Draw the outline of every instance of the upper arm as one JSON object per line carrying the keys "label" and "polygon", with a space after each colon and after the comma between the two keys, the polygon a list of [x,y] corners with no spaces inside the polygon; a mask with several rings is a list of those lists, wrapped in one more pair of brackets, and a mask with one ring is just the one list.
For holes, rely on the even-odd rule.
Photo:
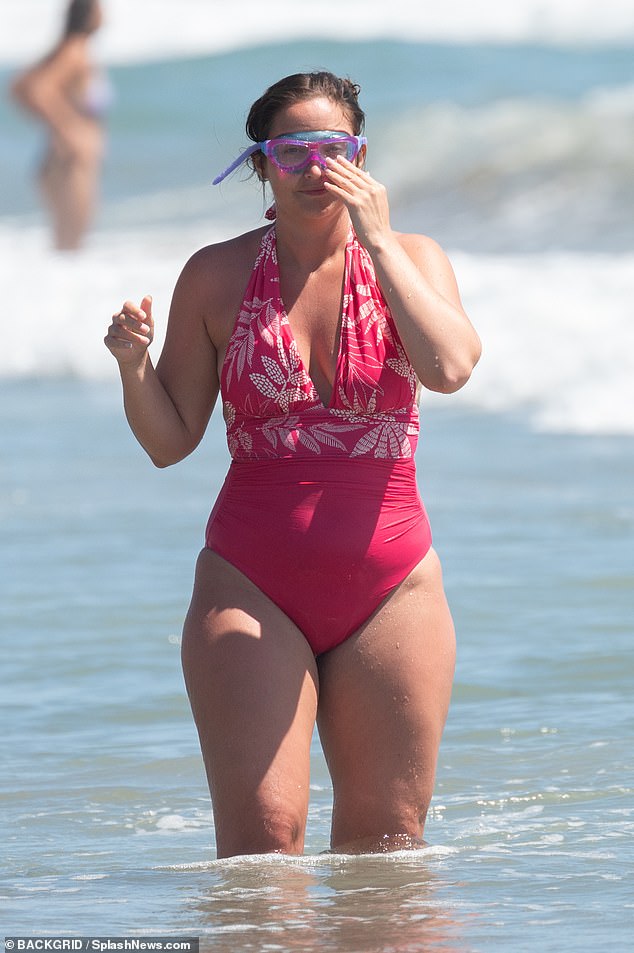
{"label": "upper arm", "polygon": [[416,234],[401,234],[400,239],[401,245],[424,277],[434,289],[438,293],[450,303],[464,313],[457,282],[453,268],[447,256],[439,244],[430,237]]}
{"label": "upper arm", "polygon": [[73,85],[89,67],[83,50],[76,44],[66,43],[53,53],[16,77],[11,85],[11,93],[18,102],[36,111],[45,110],[49,102],[55,102],[65,89]]}
{"label": "upper arm", "polygon": [[218,303],[209,262],[211,249],[204,249],[192,257],[184,267],[175,287],[171,304],[165,341],[157,367],[157,374],[191,436],[193,449],[203,436],[219,391],[216,350],[208,330]]}
{"label": "upper arm", "polygon": [[[424,281],[414,293],[414,310],[410,312],[411,322],[404,322],[403,331],[406,335],[404,345],[421,382],[429,389],[449,394],[460,388],[468,379],[481,354],[480,340],[463,308],[454,271],[446,254],[432,238],[420,235],[400,235],[399,239],[402,248]],[[411,275],[412,285],[416,283]]]}

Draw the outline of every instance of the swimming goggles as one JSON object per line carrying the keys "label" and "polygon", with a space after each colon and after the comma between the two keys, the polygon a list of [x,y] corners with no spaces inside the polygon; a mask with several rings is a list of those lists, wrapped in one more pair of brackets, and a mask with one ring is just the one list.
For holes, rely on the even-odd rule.
{"label": "swimming goggles", "polygon": [[260,151],[276,165],[281,171],[289,173],[299,173],[315,162],[326,169],[326,159],[343,157],[352,162],[367,141],[366,137],[350,135],[339,131],[304,131],[284,135],[253,144],[236,158],[227,168],[214,179],[212,184],[217,185],[255,152]]}

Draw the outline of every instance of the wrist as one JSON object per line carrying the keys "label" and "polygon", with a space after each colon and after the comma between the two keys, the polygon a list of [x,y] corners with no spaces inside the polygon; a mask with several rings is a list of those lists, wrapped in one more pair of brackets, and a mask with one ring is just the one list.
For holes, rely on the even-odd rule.
{"label": "wrist", "polygon": [[393,254],[397,250],[401,248],[396,233],[390,229],[371,236],[366,236],[365,246],[372,256],[378,258]]}
{"label": "wrist", "polygon": [[119,361],[119,368],[122,380],[124,384],[129,383],[134,384],[143,383],[147,373],[150,360],[147,350],[145,350],[138,360]]}

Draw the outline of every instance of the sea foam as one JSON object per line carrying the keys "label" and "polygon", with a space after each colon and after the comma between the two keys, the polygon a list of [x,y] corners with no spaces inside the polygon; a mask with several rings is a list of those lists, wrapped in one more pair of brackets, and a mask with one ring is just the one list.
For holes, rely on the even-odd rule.
{"label": "sea foam", "polygon": [[[230,5],[211,4],[206,0],[139,0],[108,0],[106,6],[107,20],[99,43],[108,62],[131,62],[219,51],[307,37],[353,41],[372,37],[457,42],[539,42],[574,44],[621,44],[634,38],[634,8],[629,0],[605,0],[600,6],[590,0],[520,0],[502,5],[496,0],[483,0],[475,5],[469,0],[431,0],[421,5],[405,0],[349,0],[344,5],[336,0],[323,0],[317,5],[298,4],[293,0],[271,0],[265,5],[255,0],[242,0],[238,16]],[[40,0],[4,0],[0,33],[0,64],[15,64],[38,54],[59,34],[66,0],[53,0],[43,5]]]}
{"label": "sea foam", "polygon": [[[517,255],[473,254],[449,249],[466,308],[483,340],[483,357],[467,387],[450,398],[425,393],[423,408],[449,401],[491,412],[525,413],[534,427],[563,432],[634,434],[634,326],[631,319],[631,303],[634,298],[634,252],[616,255],[551,252]],[[224,237],[191,227],[179,230],[95,234],[84,251],[70,256],[49,251],[43,228],[0,229],[0,259],[6,264],[0,379],[72,377],[98,381],[116,381],[116,364],[102,342],[111,316],[127,297],[138,301],[146,293],[153,294],[156,336],[152,351],[156,358],[163,340],[172,289],[185,259],[200,243]]]}

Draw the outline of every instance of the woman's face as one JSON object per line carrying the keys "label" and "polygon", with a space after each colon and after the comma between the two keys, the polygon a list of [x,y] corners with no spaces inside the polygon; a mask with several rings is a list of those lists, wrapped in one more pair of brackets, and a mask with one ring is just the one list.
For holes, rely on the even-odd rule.
{"label": "woman's face", "polygon": [[[281,170],[268,158],[261,156],[259,167],[262,177],[270,183],[275,198],[278,216],[286,209],[307,212],[322,213],[335,204],[340,206],[340,201],[325,189],[326,170],[315,160],[300,172],[291,173]],[[271,126],[268,138],[296,133],[326,130],[343,132],[354,136],[351,120],[346,110],[339,104],[323,96],[317,96],[281,109],[276,115]],[[363,162],[363,149],[356,161]]]}

